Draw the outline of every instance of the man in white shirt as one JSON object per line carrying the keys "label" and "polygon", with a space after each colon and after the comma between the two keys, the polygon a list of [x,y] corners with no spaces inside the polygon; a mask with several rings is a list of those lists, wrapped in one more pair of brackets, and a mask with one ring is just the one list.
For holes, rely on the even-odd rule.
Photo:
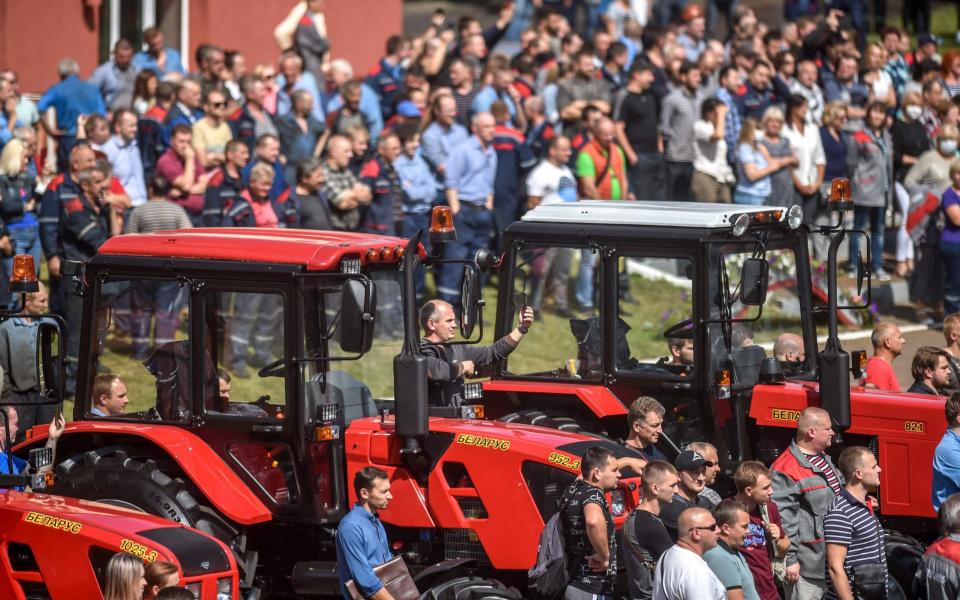
{"label": "man in white shirt", "polygon": [[[577,181],[567,164],[571,155],[571,144],[568,138],[561,135],[551,139],[547,144],[547,156],[527,177],[528,208],[532,209],[539,205],[546,205],[578,201]],[[542,275],[532,277],[532,300],[531,305],[535,313],[539,313],[543,300],[545,288],[549,288],[554,301],[554,313],[563,318],[570,318],[574,315],[569,306],[567,284],[569,277],[574,250],[570,248],[548,248],[541,259],[545,261],[544,267],[536,270]]]}
{"label": "man in white shirt", "polygon": [[685,510],[679,517],[677,543],[663,554],[655,570],[653,588],[653,600],[725,600],[727,596],[724,587],[703,558],[706,552],[718,544],[718,525],[710,511],[696,506]]}

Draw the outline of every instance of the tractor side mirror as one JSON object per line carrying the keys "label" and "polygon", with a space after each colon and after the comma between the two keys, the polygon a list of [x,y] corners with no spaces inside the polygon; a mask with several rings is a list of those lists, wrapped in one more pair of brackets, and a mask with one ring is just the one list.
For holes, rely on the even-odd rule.
{"label": "tractor side mirror", "polygon": [[741,270],[741,288],[740,299],[743,304],[747,306],[761,306],[765,303],[768,287],[769,264],[765,259],[759,258],[749,258],[744,263]]}
{"label": "tractor side mirror", "polygon": [[461,289],[461,302],[462,314],[460,324],[460,330],[461,336],[465,339],[469,339],[472,335],[478,319],[479,313],[480,281],[479,275],[475,269],[468,265],[464,267],[464,274]]}
{"label": "tractor side mirror", "polygon": [[495,256],[492,252],[485,248],[476,251],[475,261],[481,273],[487,273],[493,270],[498,270],[501,264],[502,257]]}
{"label": "tractor side mirror", "polygon": [[373,282],[359,279],[350,279],[345,282],[342,293],[340,324],[340,347],[343,352],[347,353],[364,354],[372,348],[376,309],[376,289]]}
{"label": "tractor side mirror", "polygon": [[37,344],[36,363],[39,379],[38,383],[42,399],[62,401],[64,397],[65,374],[64,370],[65,348],[65,341],[59,326],[56,322],[44,319],[40,321],[37,333]]}

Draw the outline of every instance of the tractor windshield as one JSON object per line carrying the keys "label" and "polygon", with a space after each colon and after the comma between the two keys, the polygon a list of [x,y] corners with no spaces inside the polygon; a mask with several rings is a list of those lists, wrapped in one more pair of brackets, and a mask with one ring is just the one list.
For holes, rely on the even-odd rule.
{"label": "tractor windshield", "polygon": [[374,341],[371,351],[356,359],[355,353],[342,351],[340,344],[340,324],[343,283],[342,279],[324,278],[310,282],[307,292],[306,305],[315,307],[315,311],[307,311],[308,328],[306,342],[307,356],[328,356],[336,360],[307,362],[304,374],[308,398],[313,394],[327,397],[326,383],[343,396],[348,405],[348,395],[357,396],[366,413],[377,414],[373,407],[373,402],[390,403],[394,397],[392,359],[400,352],[404,338],[400,273],[394,268],[383,268],[369,271],[366,275],[376,287],[376,309],[374,317]]}
{"label": "tractor windshield", "polygon": [[[804,287],[812,284],[797,277],[806,270],[798,269],[798,262],[805,259],[789,243],[783,242],[769,242],[765,248],[759,243],[733,243],[720,246],[720,252],[711,263],[717,271],[711,274],[711,285],[716,287],[717,291],[711,317],[722,321],[728,319],[734,322],[710,324],[710,337],[717,342],[712,345],[714,365],[732,364],[736,383],[751,385],[758,382],[761,365],[765,358],[776,356],[786,377],[805,377],[813,374],[815,342],[810,317],[809,294],[804,292]],[[764,258],[769,266],[767,293],[759,306],[744,302],[744,285],[751,282],[743,280],[744,266],[750,258]]]}

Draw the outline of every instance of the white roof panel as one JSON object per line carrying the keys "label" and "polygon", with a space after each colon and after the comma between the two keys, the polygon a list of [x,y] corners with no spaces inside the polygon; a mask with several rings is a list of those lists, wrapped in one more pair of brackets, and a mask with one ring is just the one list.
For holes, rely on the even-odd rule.
{"label": "white roof panel", "polygon": [[786,210],[779,207],[687,202],[647,201],[579,201],[538,206],[524,215],[521,220],[531,222],[570,223],[707,228],[729,228],[738,215],[756,213],[774,210],[782,210],[781,221],[786,220]]}

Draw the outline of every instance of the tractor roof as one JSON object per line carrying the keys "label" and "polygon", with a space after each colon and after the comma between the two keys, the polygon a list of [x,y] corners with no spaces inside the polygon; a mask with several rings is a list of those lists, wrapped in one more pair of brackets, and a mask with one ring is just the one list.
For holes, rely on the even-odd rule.
{"label": "tractor roof", "polygon": [[541,205],[526,213],[521,219],[526,222],[602,224],[607,225],[632,225],[693,228],[730,228],[738,215],[747,214],[769,213],[770,221],[786,221],[786,210],[779,207],[756,206],[687,202],[647,201],[582,201],[576,202]]}
{"label": "tractor roof", "polygon": [[147,234],[129,234],[111,238],[101,246],[98,254],[114,256],[133,256],[235,261],[302,265],[309,270],[323,271],[336,269],[344,256],[353,255],[365,261],[367,251],[406,246],[406,239],[368,234],[297,229],[235,228],[196,228],[189,229],[161,231]]}

